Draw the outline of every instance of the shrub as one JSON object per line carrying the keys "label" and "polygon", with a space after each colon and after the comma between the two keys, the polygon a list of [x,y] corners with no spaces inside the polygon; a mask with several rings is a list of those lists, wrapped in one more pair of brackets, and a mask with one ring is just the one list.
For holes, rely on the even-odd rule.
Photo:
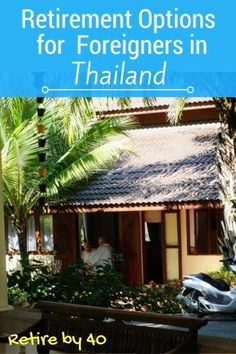
{"label": "shrub", "polygon": [[[18,271],[8,275],[8,289],[9,303],[16,305],[21,305],[22,303],[26,306],[36,307],[39,300],[46,300],[60,302],[78,303],[87,305],[110,306],[111,302],[117,297],[120,290],[124,287],[121,280],[121,275],[109,266],[99,268],[96,272],[90,273],[85,270],[83,263],[80,261],[76,264],[67,268],[60,273],[54,274],[50,273],[46,267],[41,267],[34,271],[34,274],[30,277]],[[18,292],[24,293],[24,301],[20,301],[18,298]]]}
{"label": "shrub", "polygon": [[180,290],[180,286],[179,282],[174,282],[158,286],[159,285],[146,286],[142,288],[137,288],[123,285],[121,274],[109,266],[101,267],[94,272],[89,272],[85,269],[82,260],[78,263],[65,269],[61,273],[51,274],[46,267],[42,267],[35,271],[33,276],[29,277],[18,271],[8,276],[8,287],[9,303],[15,305],[37,307],[39,300],[46,300],[96,306],[129,309],[141,311],[150,311],[162,313],[176,313],[180,312],[180,308],[179,304],[176,300],[176,296]]}
{"label": "shrub", "polygon": [[8,303],[18,307],[29,307],[28,298],[28,294],[26,291],[22,291],[17,284],[9,288],[8,289]]}
{"label": "shrub", "polygon": [[224,267],[223,266],[220,270],[211,272],[207,272],[209,273],[207,274],[215,279],[220,279],[225,280],[230,286],[231,284],[236,282],[236,275],[231,271]]}
{"label": "shrub", "polygon": [[35,307],[40,299],[50,299],[50,294],[52,293],[53,287],[52,275],[48,271],[46,267],[41,267],[37,269],[29,276],[29,274],[18,271],[12,273],[8,275],[8,292],[9,304],[16,306]]}
{"label": "shrub", "polygon": [[126,297],[120,297],[113,306],[123,308],[136,310],[145,312],[148,311],[160,313],[167,313],[171,314],[180,313],[181,309],[179,302],[176,299],[177,294],[180,292],[180,282],[170,282],[164,285],[158,285],[154,284],[140,288],[130,288],[126,290]]}

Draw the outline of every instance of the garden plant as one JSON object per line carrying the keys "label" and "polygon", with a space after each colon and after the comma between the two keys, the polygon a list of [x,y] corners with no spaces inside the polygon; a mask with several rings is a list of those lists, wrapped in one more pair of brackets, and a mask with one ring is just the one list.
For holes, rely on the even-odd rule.
{"label": "garden plant", "polygon": [[113,268],[109,266],[102,266],[94,272],[88,272],[84,266],[83,262],[79,260],[75,265],[68,267],[59,273],[53,274],[45,267],[40,267],[35,271],[30,278],[25,274],[19,271],[13,273],[8,275],[8,294],[10,304],[16,306],[37,307],[39,300],[45,300],[95,306],[118,308],[135,311],[151,311],[161,313],[180,313],[180,305],[175,298],[180,290],[180,282],[177,281],[168,283],[165,285],[157,285],[153,283],[147,286],[141,287],[133,287],[124,285],[121,274]]}

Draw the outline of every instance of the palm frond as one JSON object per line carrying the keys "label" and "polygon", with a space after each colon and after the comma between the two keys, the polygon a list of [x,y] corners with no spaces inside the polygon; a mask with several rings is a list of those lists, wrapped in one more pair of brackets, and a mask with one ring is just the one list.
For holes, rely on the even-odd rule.
{"label": "palm frond", "polygon": [[145,106],[148,107],[153,107],[157,102],[157,98],[155,97],[144,97],[143,100]]}
{"label": "palm frond", "polygon": [[40,149],[38,146],[38,137],[36,129],[36,120],[32,119],[31,121],[24,121],[16,128],[15,128],[7,142],[5,144],[2,150],[2,167],[3,183],[5,191],[5,199],[19,208],[22,204],[25,205],[24,201],[27,194],[34,186],[38,184],[37,170],[38,162],[38,153]]}
{"label": "palm frond", "polygon": [[187,101],[187,98],[181,97],[179,98],[174,98],[169,106],[167,113],[167,118],[168,122],[172,125],[175,125],[179,123],[182,117],[183,110],[185,105]]}
{"label": "palm frond", "polygon": [[[95,115],[95,110],[93,106],[92,99],[88,99],[83,97],[75,98],[69,99],[63,98],[55,99],[54,102],[53,113],[54,111],[54,117],[50,117],[51,122],[47,122],[47,125],[55,125],[59,122],[61,130],[63,133],[63,137],[70,145],[77,140],[81,131],[85,125],[88,120]],[[48,111],[48,109],[45,110]]]}
{"label": "palm frond", "polygon": [[95,117],[88,121],[83,123],[78,130],[78,137],[76,141],[72,144],[68,144],[63,138],[63,136],[60,137],[60,132],[62,131],[61,126],[62,123],[59,120],[56,125],[53,126],[48,139],[50,147],[51,152],[53,152],[49,157],[48,163],[52,165],[56,164],[66,166],[69,156],[79,156],[104,143],[109,138],[113,136],[122,135],[129,129],[134,128],[136,125],[135,121],[129,117],[118,117],[101,120]]}
{"label": "palm frond", "polygon": [[[50,195],[59,193],[60,188],[63,190],[76,181],[79,183],[83,180],[87,180],[92,175],[110,166],[112,162],[119,158],[121,152],[130,148],[127,143],[128,139],[122,140],[122,136],[126,136],[127,130],[135,127],[136,123],[132,118],[126,117],[118,117],[102,120],[95,118],[85,122],[79,138],[76,143],[69,145],[63,144],[63,140],[59,144],[57,134],[52,140],[52,136],[49,140],[50,150],[55,152],[48,159],[48,174],[46,180],[48,190]],[[64,148],[64,153],[61,152]],[[60,129],[54,126],[54,128]]]}
{"label": "palm frond", "polygon": [[[119,158],[124,151],[130,150],[130,142],[126,136],[121,141],[121,138],[116,137],[116,139],[111,139],[105,143],[99,146],[75,159],[71,155],[71,164],[69,164],[58,172],[58,169],[55,169],[53,174],[51,171],[50,179],[47,185],[48,196],[53,197],[57,197],[63,195],[65,195],[65,191],[72,186],[76,184],[78,189],[81,182],[88,181],[89,177],[95,174],[99,173],[108,169],[111,165],[115,161]],[[69,159],[67,156],[67,163]]]}
{"label": "palm frond", "polygon": [[[119,117],[101,120],[94,112],[92,101],[84,98],[66,99],[44,99],[45,113],[41,120],[46,126],[47,143],[45,149],[47,156],[47,160],[44,164],[48,172],[44,181],[47,186],[47,194],[54,197],[63,193],[82,181],[87,181],[93,174],[105,170],[117,159],[124,150],[128,149],[128,140],[126,136],[126,130],[134,127],[135,123],[131,118]],[[0,101],[0,120],[1,130],[0,137],[2,148],[2,162],[5,206],[8,214],[13,213],[16,219],[20,220],[27,217],[27,213],[35,204],[39,195],[38,187],[40,180],[38,174],[39,161],[38,154],[41,150],[38,146],[38,135],[36,127],[38,121],[36,99],[11,98]]]}

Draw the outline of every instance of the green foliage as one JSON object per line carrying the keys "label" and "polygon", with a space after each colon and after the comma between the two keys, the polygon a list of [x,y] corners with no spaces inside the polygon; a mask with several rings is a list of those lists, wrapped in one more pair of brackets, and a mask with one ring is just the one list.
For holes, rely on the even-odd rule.
{"label": "green foliage", "polygon": [[78,263],[57,274],[51,274],[46,267],[36,269],[30,277],[18,271],[8,276],[8,287],[9,303],[15,306],[24,306],[37,307],[38,301],[43,300],[81,304],[95,306],[119,308],[141,311],[151,311],[161,313],[180,313],[180,307],[176,300],[176,296],[180,289],[180,285],[177,281],[163,285],[146,286],[142,288],[129,287],[124,285],[122,279],[122,275],[114,269],[109,266],[100,267],[94,272],[88,272],[84,266],[83,262],[79,261]]}
{"label": "green foliage", "polygon": [[18,271],[8,275],[8,291],[9,303],[15,306],[35,307],[39,299],[46,299],[51,294],[52,286],[50,283],[51,277],[46,267],[42,267],[39,269],[34,271],[29,275],[31,273]]}
{"label": "green foliage", "polygon": [[161,313],[179,313],[180,311],[180,307],[177,301],[176,302],[176,297],[180,290],[180,284],[176,282],[170,282],[162,286],[158,286],[157,288],[151,288],[147,289],[144,299],[145,301],[145,297],[148,300],[146,305],[149,311],[151,311]]}
{"label": "green foliage", "polygon": [[[12,97],[14,98],[0,98],[0,143],[2,163],[2,172],[5,215],[10,219],[18,235],[21,258],[25,258],[22,265],[27,273],[29,264],[27,256],[26,227],[29,211],[36,207],[40,194],[39,189],[40,179],[38,173],[39,164],[38,155],[42,151],[46,152],[47,159],[44,164],[47,174],[43,181],[47,187],[45,195],[47,202],[54,202],[69,197],[74,191],[88,183],[89,178],[102,171],[107,169],[120,157],[121,153],[129,149],[129,140],[126,136],[126,130],[134,127],[135,123],[132,118],[124,117],[111,117],[107,119],[102,119],[95,113],[95,109],[91,99],[83,98],[56,98],[48,98],[44,100],[45,113],[41,120],[46,129],[45,135],[38,133],[37,128],[38,121],[36,98]],[[42,137],[46,139],[45,149],[38,146],[38,140]]]}
{"label": "green foliage", "polygon": [[[28,274],[17,271],[8,276],[8,291],[9,303],[15,306],[20,306],[37,307],[39,300],[47,300],[51,301],[73,303],[94,306],[109,307],[139,311],[148,311],[160,313],[169,313],[171,314],[180,313],[181,309],[181,304],[176,299],[177,294],[180,292],[181,282],[177,281],[170,282],[164,285],[151,284],[142,288],[126,286],[123,283],[121,274],[109,266],[101,267],[95,272],[88,272],[84,266],[83,262],[79,261],[78,263],[65,269],[60,273],[54,274],[50,273],[46,266],[34,270],[30,278]],[[230,284],[235,281],[235,274],[222,267],[221,271],[210,272],[209,275],[217,279],[223,279]]]}
{"label": "green foliage", "polygon": [[236,282],[236,275],[231,271],[224,267],[223,267],[218,271],[210,272],[207,274],[215,279],[220,279],[225,280],[230,286],[231,282]]}
{"label": "green foliage", "polygon": [[37,306],[38,300],[48,300],[52,301],[76,303],[89,305],[104,306],[110,306],[112,301],[116,299],[120,290],[123,286],[121,279],[121,275],[109,266],[101,267],[95,272],[87,272],[81,260],[76,264],[67,268],[60,273],[54,274],[50,273],[45,266],[35,270],[31,277],[26,274],[17,271],[12,274],[8,275],[8,284],[9,302],[14,305],[20,305],[22,300],[18,298],[18,293],[22,292],[24,295],[24,299],[23,304],[33,307]]}
{"label": "green foliage", "polygon": [[8,300],[9,304],[11,304],[17,307],[29,307],[28,298],[28,293],[20,288],[19,285],[15,284],[15,285],[9,288],[8,291]]}
{"label": "green foliage", "polygon": [[134,310],[146,312],[147,311],[170,314],[180,313],[180,305],[176,299],[177,294],[180,292],[180,282],[170,282],[164,285],[159,285],[145,286],[142,288],[130,288],[132,287],[126,289],[126,296],[120,296],[120,299],[116,301],[115,306],[116,307]]}

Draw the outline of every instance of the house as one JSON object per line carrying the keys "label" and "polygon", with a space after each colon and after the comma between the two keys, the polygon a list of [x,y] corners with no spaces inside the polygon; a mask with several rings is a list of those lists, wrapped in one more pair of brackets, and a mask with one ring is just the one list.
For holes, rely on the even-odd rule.
{"label": "house", "polygon": [[99,236],[107,236],[116,252],[123,255],[124,261],[121,266],[125,282],[132,285],[141,285],[152,280],[160,283],[179,278],[183,275],[196,272],[214,270],[220,267],[220,256],[218,246],[218,239],[223,210],[224,194],[222,190],[222,180],[219,167],[222,162],[218,141],[222,139],[221,128],[211,99],[194,98],[188,105],[184,112],[182,124],[174,127],[169,126],[166,121],[166,112],[170,99],[159,99],[157,105],[150,108],[144,108],[140,99],[133,99],[130,110],[118,111],[116,107],[111,107],[103,114],[107,116],[117,114],[131,114],[138,118],[140,127],[129,132],[134,153],[125,154],[119,162],[109,171],[96,177],[84,190],[80,190],[70,199],[51,207],[49,215],[33,215],[31,236],[37,228],[41,241],[34,241],[34,252],[41,251],[49,253],[56,249],[58,256],[65,266],[74,262],[79,255],[80,249],[78,218],[85,227],[86,236],[96,247]]}
{"label": "house", "polygon": [[[220,225],[223,215],[223,202],[225,197],[222,188],[222,180],[219,169],[222,159],[220,155],[219,141],[222,137],[221,130],[214,107],[210,99],[196,99],[186,108],[182,125],[171,127],[166,122],[166,103],[150,109],[145,109],[141,106],[131,108],[128,113],[134,114],[139,120],[141,127],[129,132],[135,154],[126,154],[110,171],[95,178],[84,190],[80,190],[74,197],[61,203],[56,210],[85,213],[87,237],[96,245],[99,236],[106,236],[114,247],[116,252],[124,255],[124,262],[122,268],[126,284],[139,285],[153,280],[160,283],[179,278],[184,274],[214,270],[220,267],[220,256],[218,246],[218,239],[220,232]],[[125,112],[107,111],[106,115],[117,113]]]}

